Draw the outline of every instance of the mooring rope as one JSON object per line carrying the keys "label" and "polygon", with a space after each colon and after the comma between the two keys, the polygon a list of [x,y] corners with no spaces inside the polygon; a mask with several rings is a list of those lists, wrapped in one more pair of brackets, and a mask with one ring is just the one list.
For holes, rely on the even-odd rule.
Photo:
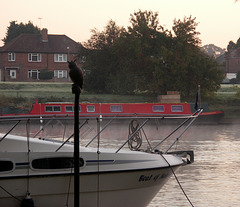
{"label": "mooring rope", "polygon": [[194,205],[193,204],[184,190],[181,184],[174,171],[172,167],[165,157],[161,154],[160,154],[162,157],[166,162],[169,166],[177,182],[185,197],[188,201],[191,206],[194,207]]}
{"label": "mooring rope", "polygon": [[9,195],[13,198],[21,203],[23,201],[21,200],[12,194],[3,187],[0,185],[0,188]]}
{"label": "mooring rope", "polygon": [[128,141],[128,145],[130,149],[136,151],[141,147],[142,143],[142,136],[141,131],[138,130],[140,124],[139,121],[135,120],[132,120],[129,125],[129,134],[128,138],[129,137],[134,133],[136,134]]}
{"label": "mooring rope", "polygon": [[29,177],[30,173],[30,141],[29,143],[30,139],[29,141],[30,136],[29,132],[30,126],[30,120],[28,119],[26,123],[26,127],[27,139],[27,149],[28,153],[27,151],[28,164],[29,166],[27,170],[27,194],[29,194],[29,179],[30,175]]}
{"label": "mooring rope", "polygon": [[[66,202],[65,207],[68,207],[69,198],[71,185],[72,175],[73,167],[71,167],[70,178],[69,179],[68,190]],[[71,164],[73,165],[71,166],[74,166],[74,162],[73,164],[74,160]]]}
{"label": "mooring rope", "polygon": [[[144,135],[145,138],[149,147],[150,151],[152,151],[152,147],[150,142],[143,128],[142,127],[139,131],[138,129],[140,125],[140,122],[138,120],[134,119],[129,124],[129,133],[128,137],[133,136],[131,135],[135,133],[135,135],[128,141],[128,145],[130,149],[136,151],[140,148],[142,144],[143,136]],[[143,135],[142,134],[143,132]]]}
{"label": "mooring rope", "polygon": [[[99,164],[100,156],[100,132],[99,134],[98,132],[97,141],[97,152],[98,162],[97,169],[98,167],[98,172],[97,177],[98,175],[97,184],[97,207],[99,207],[100,200],[99,196],[100,190],[100,173],[99,175],[100,169],[100,162]],[[100,130],[100,121],[101,120],[97,119],[98,131],[99,132]]]}

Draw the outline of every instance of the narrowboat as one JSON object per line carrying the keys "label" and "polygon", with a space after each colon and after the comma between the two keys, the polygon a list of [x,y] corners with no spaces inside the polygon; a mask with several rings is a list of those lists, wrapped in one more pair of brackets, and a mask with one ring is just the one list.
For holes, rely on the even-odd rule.
{"label": "narrowboat", "polygon": [[[196,111],[194,108],[194,103],[79,103],[79,115],[83,117],[93,116],[97,115],[102,116],[150,116],[166,117],[167,116],[177,117],[188,116],[192,114]],[[74,116],[74,104],[70,102],[53,102],[39,103],[36,101],[32,106],[31,112],[27,113],[1,113],[5,116],[10,115],[34,115],[45,116],[43,115]],[[220,110],[218,111],[210,111],[207,104],[201,104],[201,108],[203,108],[203,112],[199,115],[198,121],[204,122],[208,122],[217,123],[224,116],[224,112]]]}

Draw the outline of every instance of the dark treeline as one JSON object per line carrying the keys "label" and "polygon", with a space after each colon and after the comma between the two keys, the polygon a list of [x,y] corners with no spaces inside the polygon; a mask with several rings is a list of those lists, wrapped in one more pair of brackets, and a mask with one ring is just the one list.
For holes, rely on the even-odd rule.
{"label": "dark treeline", "polygon": [[25,24],[21,22],[22,23],[17,23],[17,21],[11,21],[9,27],[8,25],[6,35],[2,40],[4,43],[4,45],[11,41],[12,40],[17,37],[21,34],[25,33],[30,34],[40,34],[41,32],[40,27],[39,29],[36,25],[35,27],[31,21]]}
{"label": "dark treeline", "polygon": [[119,26],[111,19],[102,32],[93,28],[91,37],[85,44],[79,53],[81,56],[84,70],[89,72],[86,76],[84,88],[87,92],[102,93],[127,94],[134,94],[139,92],[149,94],[164,94],[168,91],[179,91],[183,97],[189,97],[194,96],[199,85],[201,85],[201,93],[206,95],[210,94],[218,89],[223,78],[223,71],[220,70],[217,63],[214,58],[209,57],[200,50],[201,41],[198,36],[199,32],[195,31],[198,24],[192,16],[186,17],[182,20],[173,20],[172,32],[167,30],[159,24],[158,14],[151,11],[144,11],[139,10],[130,16],[130,25],[126,28]]}

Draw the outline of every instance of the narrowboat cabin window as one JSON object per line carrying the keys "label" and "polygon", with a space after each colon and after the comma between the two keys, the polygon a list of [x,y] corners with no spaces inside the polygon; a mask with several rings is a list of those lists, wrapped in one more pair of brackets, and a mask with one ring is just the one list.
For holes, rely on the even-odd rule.
{"label": "narrowboat cabin window", "polygon": [[153,112],[164,112],[164,106],[162,105],[153,105],[152,108]]}
{"label": "narrowboat cabin window", "polygon": [[4,160],[1,160],[0,163],[0,172],[12,171],[14,167],[14,166],[13,162]]}
{"label": "narrowboat cabin window", "polygon": [[[46,158],[36,159],[32,161],[32,168],[35,169],[64,169],[73,168],[74,166],[74,158],[72,157],[52,157],[50,158]],[[79,165],[80,167],[84,166],[84,161],[81,157],[79,160]]]}
{"label": "narrowboat cabin window", "polygon": [[45,106],[45,112],[61,112],[61,107],[59,106]]}
{"label": "narrowboat cabin window", "polygon": [[183,112],[183,106],[181,105],[172,105],[171,107],[171,111],[174,112]]}
{"label": "narrowboat cabin window", "polygon": [[65,106],[65,111],[68,112],[74,112],[74,107],[72,106]]}
{"label": "narrowboat cabin window", "polygon": [[87,108],[87,112],[95,112],[95,106],[93,105],[88,105]]}
{"label": "narrowboat cabin window", "polygon": [[120,105],[111,105],[110,107],[110,111],[113,112],[122,112],[122,106]]}
{"label": "narrowboat cabin window", "polygon": [[[74,106],[65,106],[65,112],[74,112]],[[81,112],[81,106],[79,106],[79,112]]]}

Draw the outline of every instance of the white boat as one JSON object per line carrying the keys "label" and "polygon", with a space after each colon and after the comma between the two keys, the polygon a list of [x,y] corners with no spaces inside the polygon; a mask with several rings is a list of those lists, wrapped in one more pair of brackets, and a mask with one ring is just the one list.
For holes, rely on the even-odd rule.
{"label": "white boat", "polygon": [[[114,149],[110,148],[94,148],[87,146],[80,146],[79,173],[80,190],[79,197],[81,207],[131,207],[135,206],[142,207],[147,206],[173,173],[176,170],[185,163],[184,159],[177,153],[160,152],[156,148],[152,149],[142,150],[137,149],[132,150],[122,147],[133,138],[129,137],[127,141],[119,148]],[[0,134],[0,207],[17,207],[24,206],[48,207],[74,206],[74,190],[73,163],[74,143],[58,141],[39,138],[35,138],[13,135],[10,132],[5,134]]]}

